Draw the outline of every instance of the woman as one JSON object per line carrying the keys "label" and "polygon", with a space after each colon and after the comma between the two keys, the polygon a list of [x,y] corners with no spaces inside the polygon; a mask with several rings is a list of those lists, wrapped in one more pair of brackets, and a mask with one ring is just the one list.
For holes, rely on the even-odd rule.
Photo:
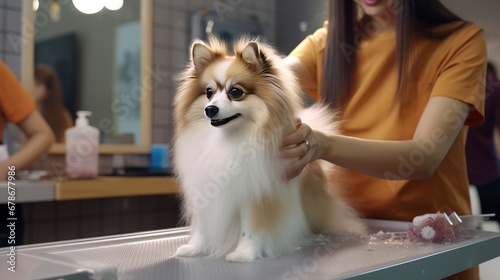
{"label": "woman", "polygon": [[[483,32],[472,24],[465,22],[448,10],[437,0],[402,1],[392,0],[330,0],[329,23],[302,42],[287,59],[311,95],[328,103],[339,110],[342,135],[328,137],[304,124],[297,123],[298,130],[283,139],[282,158],[297,158],[287,168],[288,179],[297,176],[308,163],[317,159],[324,159],[340,167],[331,177],[342,187],[347,198],[352,201],[361,215],[371,218],[411,221],[413,217],[427,213],[434,213],[447,206],[460,215],[471,214],[464,147],[468,126],[483,123],[486,46]],[[451,279],[478,279],[478,273],[475,267]]]}
{"label": "woman", "polygon": [[65,130],[73,125],[72,119],[68,112],[64,107],[62,101],[61,88],[59,79],[55,71],[46,65],[37,65],[35,68],[35,79],[36,85],[33,93],[33,97],[37,103],[38,109],[51,128],[55,136],[57,142],[64,142]]}
{"label": "woman", "polygon": [[36,109],[35,104],[26,91],[21,87],[16,78],[8,68],[0,61],[0,139],[3,139],[3,126],[7,121],[15,124],[23,131],[27,138],[20,150],[13,154],[6,160],[0,163],[0,180],[7,180],[8,166],[14,166],[16,170],[21,170],[28,167],[45,154],[48,150],[54,141],[54,137],[49,127]]}
{"label": "woman", "polygon": [[[40,114],[36,109],[34,102],[26,91],[21,87],[16,78],[8,68],[0,61],[0,139],[3,140],[3,127],[7,121],[16,124],[26,136],[26,140],[18,151],[6,159],[0,162],[0,181],[8,180],[9,170],[10,175],[28,167],[43,156],[48,150],[54,141],[54,137],[49,127]],[[0,247],[15,245],[21,245],[23,241],[24,224],[22,221],[23,212],[22,204],[16,204],[15,217],[20,218],[16,224],[16,244],[10,244],[7,242],[8,232],[8,228],[3,225],[0,229]],[[7,222],[7,211],[6,204],[3,204],[0,213],[0,219]]]}

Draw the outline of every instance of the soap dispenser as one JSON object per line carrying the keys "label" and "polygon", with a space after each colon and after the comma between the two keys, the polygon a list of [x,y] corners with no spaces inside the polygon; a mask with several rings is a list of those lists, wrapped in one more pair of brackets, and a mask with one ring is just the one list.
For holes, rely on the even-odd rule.
{"label": "soap dispenser", "polygon": [[72,179],[90,179],[98,176],[98,170],[99,156],[98,152],[99,142],[99,130],[96,128],[89,125],[88,117],[92,114],[88,111],[78,111],[75,126],[70,128],[65,131],[66,152],[66,172],[68,177]]}

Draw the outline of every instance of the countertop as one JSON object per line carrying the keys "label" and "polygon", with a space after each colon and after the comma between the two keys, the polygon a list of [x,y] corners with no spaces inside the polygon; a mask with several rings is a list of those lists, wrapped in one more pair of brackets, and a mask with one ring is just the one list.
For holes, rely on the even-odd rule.
{"label": "countertop", "polygon": [[[72,180],[66,179],[58,180],[52,179],[41,181],[16,181],[14,186],[16,203],[29,202],[73,200],[134,196],[157,195],[178,193],[179,189],[179,184],[175,178],[166,176],[160,177],[143,177],[135,176],[131,177],[117,176],[103,176],[90,180]],[[7,182],[0,182],[0,203],[6,203],[9,197]]]}
{"label": "countertop", "polygon": [[[11,201],[15,203],[28,202],[34,202],[49,201],[54,200],[55,196],[55,184],[52,182],[41,182],[25,181],[22,180],[18,181],[14,181],[10,185],[11,188],[9,189],[7,181],[0,181],[0,203],[7,203],[7,201]],[[9,195],[10,192],[13,195]]]}

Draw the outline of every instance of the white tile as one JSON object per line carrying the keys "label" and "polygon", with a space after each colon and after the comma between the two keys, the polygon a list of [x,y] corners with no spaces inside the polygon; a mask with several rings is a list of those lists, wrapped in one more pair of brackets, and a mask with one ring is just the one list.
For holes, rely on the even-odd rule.
{"label": "white tile", "polygon": [[4,46],[4,41],[5,43],[7,42],[7,38],[6,37],[3,33],[1,29],[0,30],[0,52],[3,52],[6,48],[6,46]]}
{"label": "white tile", "polygon": [[168,45],[170,34],[170,30],[169,30],[164,27],[162,27],[154,26],[153,31],[153,41],[154,45],[161,45],[165,46]]}
{"label": "white tile", "polygon": [[175,69],[182,69],[186,66],[189,61],[187,56],[188,48],[186,44],[183,48],[187,51],[179,51],[175,50],[171,51],[170,63],[169,66]]}
{"label": "white tile", "polygon": [[16,33],[20,33],[21,29],[21,13],[20,11],[16,11],[8,10],[6,14],[4,12],[4,16],[6,16],[6,24],[5,27],[7,31],[16,32]]}
{"label": "white tile", "polygon": [[[0,0],[0,19],[2,19],[6,16],[7,10],[4,10],[3,6],[1,2],[3,0]],[[4,21],[2,20],[0,20],[0,31],[4,31]]]}
{"label": "white tile", "polygon": [[20,80],[20,75],[21,71],[20,66],[20,56],[8,54],[6,54],[4,55],[5,59],[5,63],[12,72],[14,73],[18,80]]}
{"label": "white tile", "polygon": [[160,6],[161,7],[156,7],[154,10],[154,23],[156,24],[160,24],[165,26],[168,25],[169,21],[169,17],[170,9]]}
{"label": "white tile", "polygon": [[185,0],[169,0],[170,7],[171,6],[179,9],[188,10],[189,8],[189,1]]}
{"label": "white tile", "polygon": [[174,125],[173,120],[169,126],[168,126],[166,131],[167,143],[171,143],[172,141],[172,140],[174,133]]}
{"label": "white tile", "polygon": [[163,87],[154,90],[153,101],[154,104],[160,106],[165,107],[169,106],[170,102],[169,93],[170,95],[170,91],[167,87]]}
{"label": "white tile", "polygon": [[170,119],[169,111],[168,111],[166,106],[156,106],[156,103],[153,107],[153,124],[163,124],[167,121],[166,120]]}
{"label": "white tile", "polygon": [[153,140],[152,138],[153,143],[168,143],[167,140],[167,132],[166,128],[162,127],[155,126],[153,129]]}
{"label": "white tile", "polygon": [[170,60],[169,50],[165,48],[158,47],[154,47],[153,54],[153,60],[155,64],[164,65],[168,65]]}
{"label": "white tile", "polygon": [[190,41],[189,37],[190,37],[188,33],[186,31],[182,30],[171,30],[170,35],[171,36],[169,36],[171,40],[169,44],[171,46],[180,49],[188,49],[188,45]]}
{"label": "white tile", "polygon": [[209,7],[212,1],[206,0],[189,0],[189,6],[192,12],[193,11],[194,11],[201,8],[205,8]]}
{"label": "white tile", "polygon": [[154,64],[154,69],[151,73],[152,81],[152,87],[153,91],[157,89],[169,86],[172,78],[172,74],[167,65]]}
{"label": "white tile", "polygon": [[169,5],[170,0],[154,0],[155,2],[154,1],[155,8],[159,7],[163,7],[164,6]]}
{"label": "white tile", "polygon": [[23,1],[21,0],[6,0],[4,1],[6,5],[10,8],[16,8],[20,10],[21,10]]}
{"label": "white tile", "polygon": [[16,54],[20,55],[23,40],[21,36],[19,34],[11,32],[9,32],[5,35],[2,35],[4,42],[3,47],[4,49],[12,54]]}
{"label": "white tile", "polygon": [[173,102],[175,95],[177,92],[176,86],[171,86],[173,87],[167,88],[167,100],[168,108],[171,109],[173,108]]}
{"label": "white tile", "polygon": [[185,32],[189,32],[189,28],[188,24],[190,24],[190,14],[186,12],[178,10],[172,9],[168,11],[169,23],[169,27],[176,30]]}

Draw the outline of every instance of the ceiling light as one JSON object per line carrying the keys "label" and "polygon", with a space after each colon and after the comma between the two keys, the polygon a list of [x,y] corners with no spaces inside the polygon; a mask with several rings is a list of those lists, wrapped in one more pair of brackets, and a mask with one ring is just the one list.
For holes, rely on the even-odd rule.
{"label": "ceiling light", "polygon": [[124,1],[122,0],[106,0],[105,3],[105,7],[110,10],[112,11],[116,11],[122,8],[123,6]]}
{"label": "ceiling light", "polygon": [[100,11],[104,8],[105,1],[101,0],[72,0],[74,6],[81,12],[85,14],[94,14]]}

